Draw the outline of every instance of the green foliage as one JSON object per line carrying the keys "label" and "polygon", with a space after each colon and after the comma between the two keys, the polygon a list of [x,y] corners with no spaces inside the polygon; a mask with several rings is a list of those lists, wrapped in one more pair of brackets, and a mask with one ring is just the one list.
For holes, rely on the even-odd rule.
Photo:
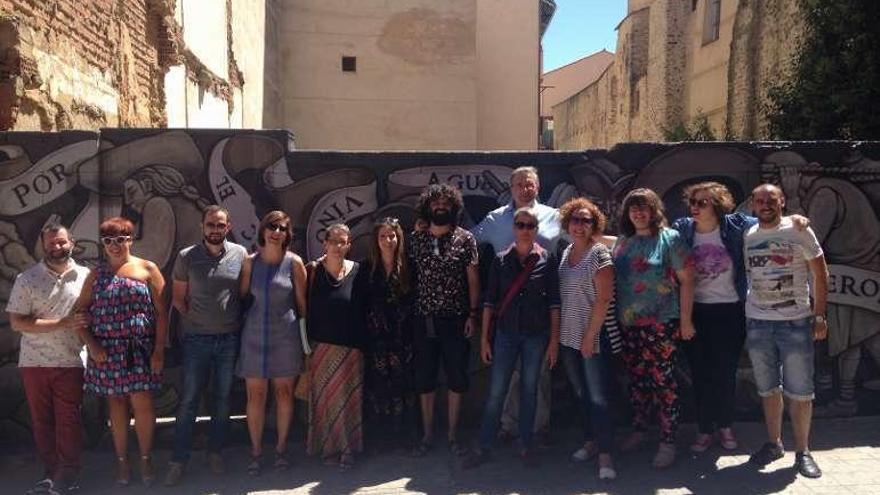
{"label": "green foliage", "polygon": [[847,139],[880,139],[880,31],[877,24],[880,19],[880,0],[798,0],[805,15],[806,33],[803,45],[795,62],[793,78],[771,88],[768,93],[769,104],[765,110],[768,120],[768,129],[772,138],[790,140]]}
{"label": "green foliage", "polygon": [[671,125],[665,126],[661,129],[664,136],[664,140],[668,142],[695,141],[715,141],[716,138],[707,117],[702,111],[698,111],[697,115],[692,122],[688,124],[680,120],[672,123]]}

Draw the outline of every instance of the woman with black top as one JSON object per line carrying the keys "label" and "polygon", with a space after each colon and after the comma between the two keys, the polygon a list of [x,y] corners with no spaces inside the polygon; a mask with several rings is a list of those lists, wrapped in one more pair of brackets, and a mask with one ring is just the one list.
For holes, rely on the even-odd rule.
{"label": "woman with black top", "polygon": [[345,259],[350,247],[350,231],[345,224],[334,224],[327,229],[324,244],[325,254],[319,261],[310,264],[308,295],[309,337],[317,343],[309,364],[310,397],[307,447],[309,455],[321,455],[326,464],[337,465],[344,471],[353,467],[355,453],[363,450],[362,419],[363,377],[363,349],[365,332],[366,273],[358,263]]}

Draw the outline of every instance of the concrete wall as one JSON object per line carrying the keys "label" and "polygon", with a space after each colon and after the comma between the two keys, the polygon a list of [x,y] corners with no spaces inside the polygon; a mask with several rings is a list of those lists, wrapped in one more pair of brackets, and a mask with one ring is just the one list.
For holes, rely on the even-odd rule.
{"label": "concrete wall", "polygon": [[500,149],[537,149],[539,131],[538,86],[541,69],[540,65],[538,7],[534,0],[477,0],[476,50],[477,90],[477,149],[487,150]]}
{"label": "concrete wall", "polygon": [[[284,127],[294,130],[300,148],[350,149],[472,149],[477,147],[476,109],[475,34],[477,15],[474,0],[454,0],[440,3],[427,0],[404,0],[393,2],[339,0],[286,0],[284,4],[281,37],[283,63]],[[357,72],[342,72],[341,56],[357,56]]]}
{"label": "concrete wall", "polygon": [[[287,0],[283,2],[281,30],[284,127],[294,130],[300,148],[393,150],[408,149],[536,149],[538,135],[537,104],[539,67],[538,9],[535,0],[453,0],[442,2],[423,0],[403,0],[392,2],[341,0]],[[341,71],[342,56],[357,56],[357,72]]]}
{"label": "concrete wall", "polygon": [[[837,395],[835,372],[841,356],[877,348],[880,326],[880,143],[722,143],[675,145],[642,143],[603,150],[563,152],[349,152],[287,151],[289,135],[282,131],[179,131],[108,129],[99,133],[0,133],[0,304],[5,304],[16,275],[40,259],[39,231],[48,220],[69,224],[78,241],[75,257],[91,265],[99,260],[98,219],[121,214],[136,222],[134,252],[156,262],[168,274],[178,249],[199,241],[201,210],[210,203],[221,203],[230,210],[235,228],[232,239],[253,248],[258,219],[273,208],[291,214],[296,234],[293,249],[310,260],[318,256],[326,226],[342,220],[353,230],[353,259],[365,256],[373,221],[393,215],[410,227],[417,196],[428,183],[449,182],[462,189],[467,212],[461,224],[470,229],[489,211],[509,201],[509,174],[516,165],[535,165],[540,171],[542,203],[557,207],[576,195],[592,198],[611,218],[609,230],[614,233],[620,200],[633,187],[652,187],[664,200],[670,220],[686,214],[680,191],[689,183],[710,178],[725,183],[741,206],[751,188],[765,180],[783,185],[789,209],[808,215],[825,251],[831,274],[829,318],[831,341],[818,347],[819,406]],[[28,416],[17,368],[18,335],[10,330],[4,313],[0,312],[0,441],[30,441],[26,428]],[[181,373],[178,342],[172,338],[162,390],[156,396],[157,411],[163,416],[173,415],[179,400]],[[875,390],[880,371],[867,356],[857,369],[858,397],[861,414],[880,414],[880,391]],[[736,415],[740,418],[760,418],[760,408],[747,358],[741,361]],[[487,371],[474,354],[470,368],[475,384],[466,403],[467,421],[475,421],[482,409]],[[574,406],[563,385],[554,397],[554,416],[563,424]],[[100,433],[100,402],[90,397],[85,410],[92,434]],[[232,409],[239,414],[244,402],[242,383],[237,380]],[[689,405],[689,387],[683,382],[684,402]]]}

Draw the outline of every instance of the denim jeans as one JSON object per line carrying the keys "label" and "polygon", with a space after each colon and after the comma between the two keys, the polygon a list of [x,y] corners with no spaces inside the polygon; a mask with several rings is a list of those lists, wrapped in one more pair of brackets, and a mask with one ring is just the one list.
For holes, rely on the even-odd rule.
{"label": "denim jeans", "polygon": [[530,448],[536,411],[537,389],[540,372],[549,337],[547,332],[498,331],[495,336],[489,390],[480,433],[480,443],[482,448],[490,448],[500,426],[500,420],[505,399],[513,371],[519,358],[521,358],[519,433],[523,448]]}
{"label": "denim jeans", "polygon": [[613,426],[609,410],[609,401],[608,382],[609,376],[606,358],[604,354],[596,354],[589,358],[584,358],[580,350],[565,346],[560,346],[560,358],[572,387],[573,393],[577,402],[585,441],[596,440],[599,453],[611,453],[613,441]]}
{"label": "denim jeans", "polygon": [[758,394],[765,397],[778,393],[780,389],[790,399],[804,401],[814,400],[814,358],[815,350],[813,338],[813,326],[811,318],[778,321],[760,320],[748,318],[746,346],[753,368]]}
{"label": "denim jeans", "polygon": [[213,403],[208,406],[211,417],[211,424],[208,448],[210,452],[218,452],[223,448],[229,427],[229,399],[239,347],[239,332],[214,335],[188,334],[182,338],[183,364],[183,393],[177,415],[175,430],[173,461],[186,463],[189,458],[192,445],[192,434],[200,402],[201,392],[206,389],[209,374],[212,378]]}

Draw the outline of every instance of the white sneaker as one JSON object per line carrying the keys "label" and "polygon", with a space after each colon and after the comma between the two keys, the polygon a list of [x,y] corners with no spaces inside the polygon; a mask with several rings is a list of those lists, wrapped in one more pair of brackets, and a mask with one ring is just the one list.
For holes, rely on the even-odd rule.
{"label": "white sneaker", "polygon": [[593,445],[589,446],[591,447],[583,446],[574,452],[570,457],[572,462],[585,462],[591,459],[597,455],[597,449]]}
{"label": "white sneaker", "polygon": [[612,480],[616,479],[617,475],[616,470],[612,467],[599,467],[599,480]]}

